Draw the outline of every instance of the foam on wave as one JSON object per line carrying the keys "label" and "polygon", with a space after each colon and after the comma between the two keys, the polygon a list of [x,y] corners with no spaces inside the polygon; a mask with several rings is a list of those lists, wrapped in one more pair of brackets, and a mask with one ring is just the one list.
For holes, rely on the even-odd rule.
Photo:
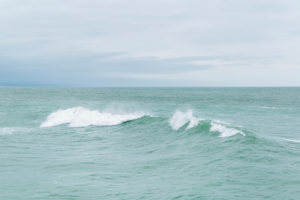
{"label": "foam on wave", "polygon": [[174,129],[172,130],[179,130],[180,128],[188,123],[189,123],[186,129],[189,129],[194,127],[198,125],[200,123],[198,122],[204,119],[197,118],[193,116],[193,114],[192,110],[189,110],[186,112],[185,113],[177,110],[173,115],[169,121],[169,125]]}
{"label": "foam on wave", "polygon": [[[186,112],[179,111],[177,110],[170,119],[169,121],[169,125],[171,126],[173,130],[178,130],[186,125],[187,125],[185,129],[189,129],[198,126],[201,121],[209,121],[204,119],[198,118],[193,116],[193,113],[191,109]],[[229,137],[238,134],[245,136],[245,133],[240,130],[233,128],[228,127],[218,121],[210,121],[210,128],[210,132],[216,132],[220,133],[219,137]]]}
{"label": "foam on wave", "polygon": [[[63,110],[59,110],[48,115],[46,121],[41,124],[40,127],[51,127],[60,125],[65,124],[69,124],[69,127],[84,127],[92,125],[97,126],[109,126],[118,125],[128,121],[135,120],[148,115],[142,112],[131,113],[125,114],[115,114],[108,112],[101,112],[97,110],[92,110],[82,107],[74,107],[67,109]],[[207,120],[200,118],[194,116],[192,110],[188,110],[184,112],[177,110],[169,120],[169,124],[172,128],[172,129],[177,131],[181,128],[190,129],[198,126],[203,120],[205,124],[208,122],[210,127],[209,132],[216,132],[220,133],[219,137],[229,137],[238,134],[245,135],[242,131],[234,128],[229,127],[223,123],[216,121]],[[6,134],[11,131],[5,130]]]}
{"label": "foam on wave", "polygon": [[300,140],[295,139],[281,138],[283,140],[295,143],[300,143]]}
{"label": "foam on wave", "polygon": [[225,126],[226,125],[219,124],[215,122],[211,122],[211,126],[210,131],[213,132],[217,132],[222,133],[218,136],[221,137],[228,137],[238,134],[242,134],[240,135],[246,136],[244,135],[246,134],[241,131],[234,128],[230,128]]}
{"label": "foam on wave", "polygon": [[133,120],[138,119],[146,115],[145,113],[140,113],[118,114],[114,114],[107,112],[101,112],[97,110],[90,110],[86,108],[80,107],[75,107],[63,110],[59,110],[50,114],[47,118],[46,121],[41,124],[40,127],[50,127],[59,125],[64,124],[69,124],[70,127],[84,127],[92,125],[99,126],[109,126],[121,124],[125,122]]}
{"label": "foam on wave", "polygon": [[0,135],[9,135],[14,133],[15,132],[15,128],[7,127],[2,127],[4,128],[0,128]]}

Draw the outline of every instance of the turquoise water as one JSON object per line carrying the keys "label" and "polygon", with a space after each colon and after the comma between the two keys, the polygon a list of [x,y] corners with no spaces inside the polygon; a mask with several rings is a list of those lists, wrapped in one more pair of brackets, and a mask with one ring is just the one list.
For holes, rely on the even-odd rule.
{"label": "turquoise water", "polygon": [[126,200],[141,199],[228,199],[233,200],[250,199],[295,200],[300,199],[300,88],[119,88],[61,89],[49,88],[24,88],[2,87],[0,91],[0,200],[67,199],[122,199]]}

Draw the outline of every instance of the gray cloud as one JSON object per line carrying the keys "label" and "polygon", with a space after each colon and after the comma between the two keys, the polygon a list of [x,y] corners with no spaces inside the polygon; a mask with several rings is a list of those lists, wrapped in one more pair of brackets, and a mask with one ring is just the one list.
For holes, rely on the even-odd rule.
{"label": "gray cloud", "polygon": [[[0,0],[0,83],[14,83],[18,82],[44,84],[79,85],[80,81],[84,86],[121,85],[189,85],[193,86],[222,85],[300,85],[300,81],[293,74],[300,73],[300,60],[298,55],[300,40],[300,2],[293,0],[289,1],[277,0],[250,0],[242,1],[234,0],[190,1],[180,0],[175,2],[170,0],[156,1],[142,1],[132,0],[128,1],[114,0],[110,1],[80,0],[46,0],[42,1],[32,0]],[[256,80],[246,77],[250,75],[261,77]]]}

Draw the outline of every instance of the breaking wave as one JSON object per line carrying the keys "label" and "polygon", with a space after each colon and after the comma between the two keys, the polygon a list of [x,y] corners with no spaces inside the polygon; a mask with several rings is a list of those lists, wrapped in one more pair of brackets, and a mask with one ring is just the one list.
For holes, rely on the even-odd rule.
{"label": "breaking wave", "polygon": [[245,133],[237,129],[233,128],[226,127],[225,125],[219,124],[215,122],[211,122],[211,126],[210,131],[213,132],[217,132],[222,133],[218,136],[221,137],[229,137],[237,134],[241,134],[241,135],[245,136]]}
{"label": "breaking wave", "polygon": [[144,113],[140,113],[118,114],[114,114],[107,112],[101,112],[97,110],[90,110],[86,108],[80,107],[74,107],[67,109],[63,110],[59,110],[50,114],[47,118],[46,121],[41,124],[40,127],[49,127],[56,126],[64,124],[69,124],[70,127],[84,127],[92,125],[97,126],[109,126],[121,124],[125,122],[137,119],[147,115]]}
{"label": "breaking wave", "polygon": [[177,130],[179,129],[188,123],[188,127],[187,125],[186,129],[194,128],[193,127],[197,126],[202,119],[194,117],[193,114],[192,110],[189,110],[186,112],[185,113],[177,110],[173,115],[169,121],[169,125],[174,129],[172,130]]}
{"label": "breaking wave", "polygon": [[[59,110],[50,114],[47,118],[39,127],[51,127],[60,125],[67,124],[71,127],[85,127],[93,125],[94,126],[109,126],[118,125],[130,121],[139,119],[146,116],[152,116],[146,114],[143,112],[139,112],[123,114],[115,114],[108,112],[101,112],[97,110],[92,110],[82,107],[75,107],[63,110]],[[245,136],[245,133],[237,128],[231,127],[221,122],[212,120],[208,120],[200,118],[194,116],[192,110],[188,110],[184,112],[176,110],[172,117],[167,121],[173,130],[177,131],[181,129],[185,129],[186,130],[194,128],[200,125],[208,125],[208,132],[215,132],[219,134],[219,137],[228,137],[233,136],[239,134]]]}
{"label": "breaking wave", "polygon": [[169,120],[169,124],[172,128],[172,129],[177,131],[178,130],[182,128],[189,129],[198,126],[201,122],[205,122],[209,121],[209,127],[210,125],[209,131],[212,132],[216,132],[220,133],[219,137],[228,137],[239,134],[245,136],[244,132],[235,128],[228,127],[220,122],[210,120],[206,120],[201,118],[194,117],[193,114],[192,110],[188,110],[187,112],[178,111],[178,109]]}

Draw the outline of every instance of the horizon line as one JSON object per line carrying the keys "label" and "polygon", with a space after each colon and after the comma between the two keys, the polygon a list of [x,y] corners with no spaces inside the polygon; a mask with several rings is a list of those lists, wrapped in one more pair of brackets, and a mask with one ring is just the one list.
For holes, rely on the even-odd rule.
{"label": "horizon line", "polygon": [[12,88],[296,88],[300,87],[300,86],[262,86],[264,85],[258,86],[80,86],[60,85],[1,85],[0,83],[0,87],[5,88],[3,87]]}

